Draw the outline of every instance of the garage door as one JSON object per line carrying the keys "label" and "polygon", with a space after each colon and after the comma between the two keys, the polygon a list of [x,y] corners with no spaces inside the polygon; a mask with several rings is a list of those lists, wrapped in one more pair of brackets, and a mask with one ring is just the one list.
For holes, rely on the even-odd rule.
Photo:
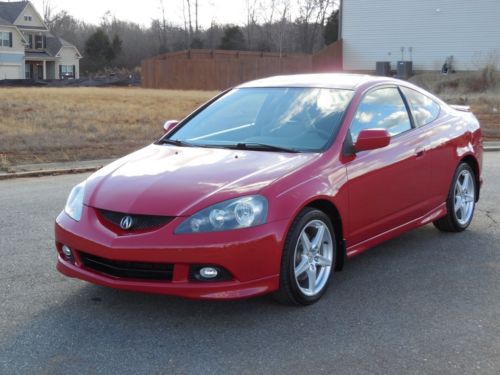
{"label": "garage door", "polygon": [[22,79],[21,70],[21,66],[17,65],[0,65],[0,80],[7,79]]}

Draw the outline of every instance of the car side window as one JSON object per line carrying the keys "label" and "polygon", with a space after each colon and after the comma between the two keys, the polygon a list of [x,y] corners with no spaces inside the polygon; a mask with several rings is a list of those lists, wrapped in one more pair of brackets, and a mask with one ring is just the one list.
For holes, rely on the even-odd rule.
{"label": "car side window", "polygon": [[440,112],[440,105],[433,100],[427,96],[416,91],[405,87],[401,87],[401,88],[409,103],[416,123],[416,126],[419,127],[423,126],[435,120],[438,116]]}
{"label": "car side window", "polygon": [[392,137],[411,129],[412,127],[406,106],[398,89],[394,87],[388,87],[374,90],[365,95],[358,107],[357,111],[351,124],[350,129],[352,141],[356,142],[358,136],[361,131],[367,129],[386,129]]}

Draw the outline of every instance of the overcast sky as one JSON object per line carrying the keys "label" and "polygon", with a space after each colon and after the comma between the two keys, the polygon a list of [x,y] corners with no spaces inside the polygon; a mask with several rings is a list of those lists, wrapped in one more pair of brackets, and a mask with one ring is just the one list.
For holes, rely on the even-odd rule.
{"label": "overcast sky", "polygon": [[[122,20],[132,21],[147,26],[148,26],[153,18],[160,18],[160,13],[159,0],[141,0],[137,1],[123,0],[49,0],[56,12],[65,10],[75,17],[90,23],[98,23],[106,11],[110,11],[113,15]],[[232,23],[242,25],[246,22],[246,0],[199,0],[199,21],[202,26],[206,27],[210,25],[213,20],[219,23]],[[167,18],[170,22],[179,26],[183,24],[182,0],[164,0]],[[43,17],[43,0],[31,0],[39,12]],[[193,27],[194,25],[194,14],[193,16]]]}

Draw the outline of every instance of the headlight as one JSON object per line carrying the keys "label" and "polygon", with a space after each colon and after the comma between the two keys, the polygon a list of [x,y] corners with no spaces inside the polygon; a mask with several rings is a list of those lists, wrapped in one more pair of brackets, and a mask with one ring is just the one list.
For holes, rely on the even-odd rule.
{"label": "headlight", "polygon": [[73,187],[70,193],[66,203],[64,211],[73,219],[77,221],[80,221],[82,215],[83,207],[84,196],[85,186],[85,181]]}
{"label": "headlight", "polygon": [[246,228],[262,224],[266,222],[268,203],[265,197],[258,195],[254,195],[228,200],[206,208],[193,215],[184,221],[175,231],[176,234],[206,232],[212,232],[223,231],[242,228]]}

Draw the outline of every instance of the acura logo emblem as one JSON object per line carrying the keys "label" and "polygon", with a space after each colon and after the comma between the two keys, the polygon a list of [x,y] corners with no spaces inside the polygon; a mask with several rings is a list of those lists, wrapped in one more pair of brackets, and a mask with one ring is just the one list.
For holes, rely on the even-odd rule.
{"label": "acura logo emblem", "polygon": [[132,227],[133,223],[133,219],[132,217],[127,215],[122,218],[120,222],[120,227],[124,230],[128,230]]}

